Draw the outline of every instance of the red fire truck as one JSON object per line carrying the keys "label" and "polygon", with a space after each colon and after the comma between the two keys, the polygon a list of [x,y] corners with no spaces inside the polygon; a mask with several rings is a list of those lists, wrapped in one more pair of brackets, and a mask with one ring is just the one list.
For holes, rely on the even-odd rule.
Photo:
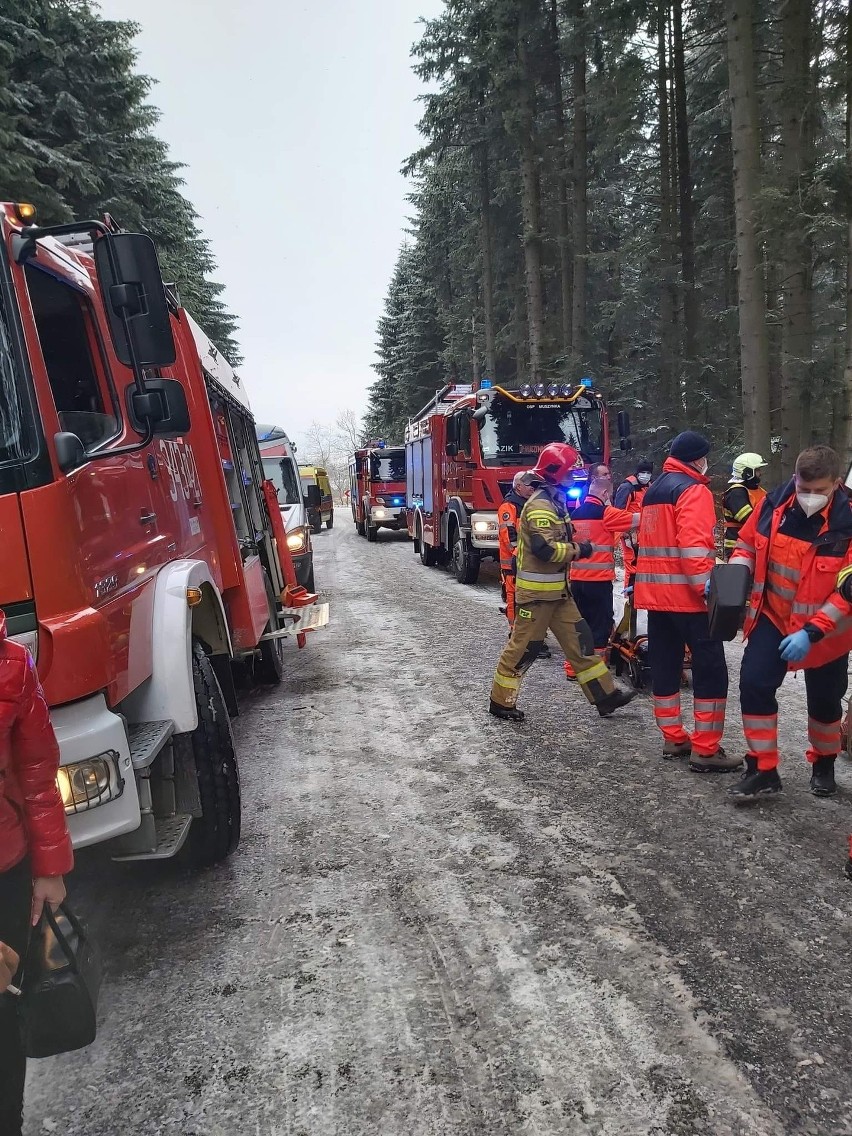
{"label": "red fire truck", "polygon": [[32,206],[0,205],[0,522],[5,550],[0,571],[0,601],[9,634],[28,645],[38,664],[61,749],[59,784],[76,846],[110,840],[117,859],[162,859],[176,854],[186,840],[196,864],[218,862],[235,848],[240,834],[240,786],[229,717],[237,712],[232,662],[258,680],[278,682],[282,672],[281,641],[297,616],[277,601],[285,583],[271,518],[252,417],[241,381],[162,281],[153,243],[146,236],[118,232],[108,219],[38,228]]}
{"label": "red fire truck", "polygon": [[[588,378],[579,385],[539,384],[511,391],[497,386],[474,391],[472,387],[447,384],[412,420],[406,430],[407,500],[407,526],[422,564],[449,563],[460,583],[476,583],[482,559],[499,557],[497,509],[518,470],[532,467],[544,446],[555,441],[571,443],[582,455],[576,478],[579,482],[590,464],[609,461],[609,436],[605,402]],[[585,493],[581,484],[569,491],[569,504],[576,504]]]}
{"label": "red fire truck", "polygon": [[356,451],[350,461],[350,499],[353,517],[357,532],[371,542],[376,541],[379,528],[405,531],[407,527],[406,504],[406,452],[404,447],[387,447],[383,441]]}

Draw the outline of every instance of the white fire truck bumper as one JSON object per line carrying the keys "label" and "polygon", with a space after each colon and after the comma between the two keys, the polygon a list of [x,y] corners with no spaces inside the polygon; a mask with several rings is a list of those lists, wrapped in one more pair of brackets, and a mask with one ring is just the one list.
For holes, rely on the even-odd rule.
{"label": "white fire truck bumper", "polygon": [[53,709],[51,718],[60,746],[60,767],[58,782],[74,847],[82,847],[101,842],[136,829],[140,823],[140,807],[126,728],[123,719],[108,709],[103,694],[98,694],[80,702]]}
{"label": "white fire truck bumper", "polygon": [[471,543],[474,548],[496,552],[499,548],[499,526],[496,512],[474,512],[470,520],[470,535]]}
{"label": "white fire truck bumper", "polygon": [[373,506],[370,512],[370,520],[373,525],[377,527],[403,528],[407,527],[407,514],[405,508],[391,507]]}

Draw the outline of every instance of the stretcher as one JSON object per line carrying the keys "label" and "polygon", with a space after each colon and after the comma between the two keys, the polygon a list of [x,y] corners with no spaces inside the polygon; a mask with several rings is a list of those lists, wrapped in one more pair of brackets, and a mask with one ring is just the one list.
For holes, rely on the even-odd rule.
{"label": "stretcher", "polygon": [[[607,661],[617,677],[625,677],[638,690],[651,689],[651,681],[647,634],[638,634],[636,614],[631,597],[627,597],[620,621],[614,625],[607,649]],[[683,663],[681,686],[688,688],[691,684],[691,654],[687,646]]]}

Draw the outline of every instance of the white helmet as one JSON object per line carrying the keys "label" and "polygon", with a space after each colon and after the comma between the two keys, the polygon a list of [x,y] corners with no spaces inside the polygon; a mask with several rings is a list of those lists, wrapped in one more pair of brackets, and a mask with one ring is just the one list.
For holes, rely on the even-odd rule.
{"label": "white helmet", "polygon": [[747,452],[739,455],[734,461],[732,467],[732,472],[731,483],[741,481],[745,478],[753,476],[758,469],[765,468],[768,464],[759,453],[751,452]]}

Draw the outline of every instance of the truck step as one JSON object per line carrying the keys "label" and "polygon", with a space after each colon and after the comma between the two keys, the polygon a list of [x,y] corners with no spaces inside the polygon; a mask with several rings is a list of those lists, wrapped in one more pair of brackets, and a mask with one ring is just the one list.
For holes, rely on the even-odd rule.
{"label": "truck step", "polygon": [[263,641],[286,638],[301,632],[320,629],[328,625],[329,621],[329,604],[325,603],[301,607],[286,607],[279,609],[279,618],[287,621],[287,626],[263,636]]}
{"label": "truck step", "polygon": [[138,769],[148,767],[169,741],[174,731],[174,724],[170,721],[151,721],[131,724],[128,727],[129,744],[133,768]]}
{"label": "truck step", "polygon": [[167,818],[155,818],[156,846],[153,851],[141,851],[115,855],[111,859],[119,861],[163,860],[171,858],[176,855],[186,839],[193,819],[192,814],[178,814]]}

